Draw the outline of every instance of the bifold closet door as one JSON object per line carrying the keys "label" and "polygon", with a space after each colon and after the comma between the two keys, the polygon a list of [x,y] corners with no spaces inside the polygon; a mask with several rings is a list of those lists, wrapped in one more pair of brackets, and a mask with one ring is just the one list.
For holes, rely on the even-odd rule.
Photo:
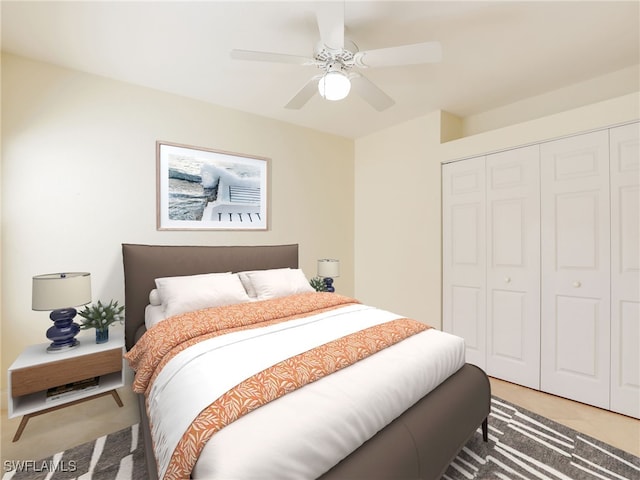
{"label": "bifold closet door", "polygon": [[611,364],[611,410],[628,415],[640,418],[640,208],[640,124],[636,123],[610,129],[611,230],[611,343],[612,347]]}
{"label": "bifold closet door", "polygon": [[487,277],[487,374],[535,389],[540,389],[540,198],[539,145],[533,145],[486,156]]}
{"label": "bifold closet door", "polygon": [[542,290],[541,329],[541,390],[604,408],[609,408],[610,358],[610,215],[609,192],[609,154],[608,131],[601,131],[541,144]]}
{"label": "bifold closet door", "polygon": [[485,207],[485,157],[442,165],[443,219],[443,330],[464,338],[466,347],[466,361],[484,369],[486,362],[486,301],[485,278],[486,256]]}

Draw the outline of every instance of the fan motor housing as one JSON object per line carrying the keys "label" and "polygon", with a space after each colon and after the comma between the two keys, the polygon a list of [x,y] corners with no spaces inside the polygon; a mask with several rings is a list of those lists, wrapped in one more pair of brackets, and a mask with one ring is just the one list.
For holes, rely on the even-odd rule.
{"label": "fan motor housing", "polygon": [[357,45],[353,42],[345,39],[345,46],[341,49],[332,49],[322,43],[318,43],[315,50],[314,58],[320,62],[327,64],[337,61],[345,66],[353,66],[355,53],[359,52]]}

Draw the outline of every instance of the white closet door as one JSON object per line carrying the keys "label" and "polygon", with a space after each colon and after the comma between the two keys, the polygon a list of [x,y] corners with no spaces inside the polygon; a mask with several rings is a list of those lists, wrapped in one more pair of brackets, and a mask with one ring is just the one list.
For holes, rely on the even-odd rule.
{"label": "white closet door", "polygon": [[535,145],[486,156],[487,269],[487,374],[535,389],[540,389],[540,199],[539,146]]}
{"label": "white closet door", "polygon": [[640,419],[640,165],[640,123],[613,128],[610,132],[611,213],[611,354],[611,410],[635,417]]}
{"label": "white closet door", "polygon": [[542,270],[541,351],[541,390],[609,409],[610,357],[610,237],[608,131],[601,131],[546,143],[541,146]]}
{"label": "white closet door", "polygon": [[486,323],[485,276],[486,261],[485,204],[485,157],[480,157],[470,160],[443,165],[442,169],[443,213],[443,330],[465,338],[467,362],[485,368]]}

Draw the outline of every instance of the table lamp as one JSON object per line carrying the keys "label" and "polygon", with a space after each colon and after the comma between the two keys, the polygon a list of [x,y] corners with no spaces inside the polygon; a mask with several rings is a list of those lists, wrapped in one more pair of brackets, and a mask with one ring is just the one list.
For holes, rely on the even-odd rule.
{"label": "table lamp", "polygon": [[78,312],[73,307],[87,304],[91,302],[91,284],[90,273],[84,272],[70,272],[66,273],[56,273],[33,276],[32,291],[32,310],[39,311],[51,311],[50,318],[55,324],[47,330],[46,335],[52,342],[46,350],[50,353],[63,352],[78,346],[80,342],[75,338],[81,327],[72,321]]}
{"label": "table lamp", "polygon": [[335,292],[335,288],[333,286],[333,278],[339,277],[340,273],[340,265],[339,260],[333,259],[319,259],[317,266],[317,275],[322,278],[325,285],[325,291],[330,292]]}

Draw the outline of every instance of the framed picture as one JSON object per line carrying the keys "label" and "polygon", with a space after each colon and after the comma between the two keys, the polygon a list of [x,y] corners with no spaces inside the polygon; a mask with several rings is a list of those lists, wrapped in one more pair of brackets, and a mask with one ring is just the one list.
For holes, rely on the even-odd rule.
{"label": "framed picture", "polygon": [[156,145],[157,161],[157,228],[161,230],[267,230],[267,183],[268,159],[183,145],[167,143],[158,141]]}

